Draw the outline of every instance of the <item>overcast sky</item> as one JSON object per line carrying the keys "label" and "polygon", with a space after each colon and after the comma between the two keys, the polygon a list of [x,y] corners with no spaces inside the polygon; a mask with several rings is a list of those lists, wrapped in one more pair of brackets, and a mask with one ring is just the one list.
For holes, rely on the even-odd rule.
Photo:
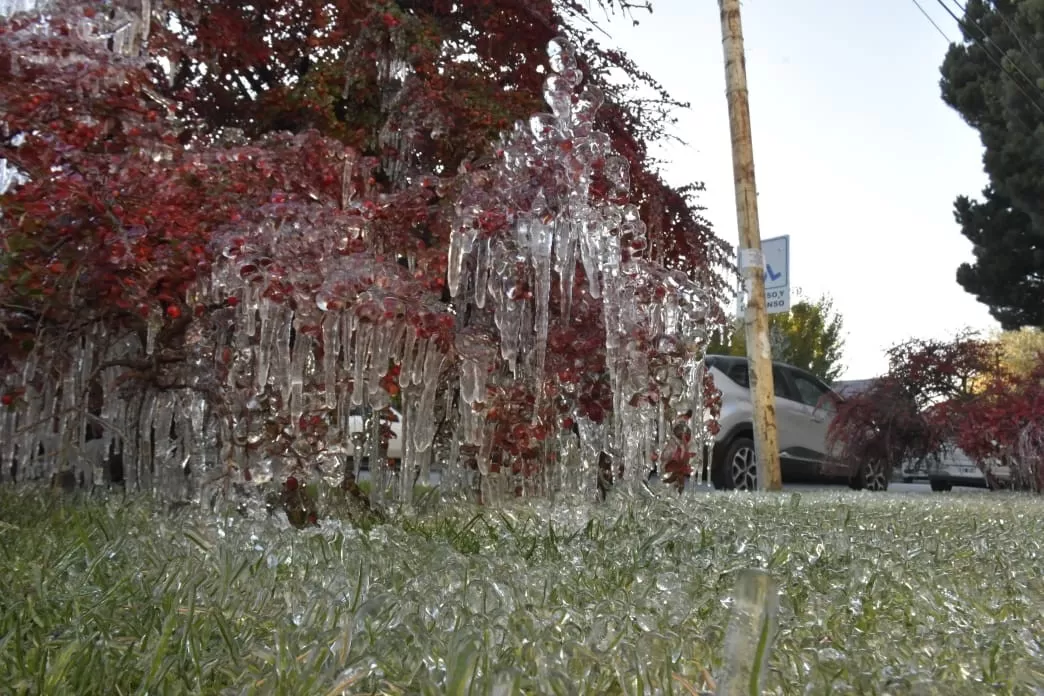
{"label": "overcast sky", "polygon": [[[971,259],[971,244],[961,235],[951,210],[957,194],[977,196],[985,184],[978,134],[939,98],[939,68],[948,43],[909,0],[745,0],[743,17],[762,238],[791,235],[791,282],[809,298],[828,292],[844,317],[847,334],[845,379],[878,376],[885,368],[883,349],[908,337],[945,337],[964,327],[996,329],[986,309],[955,282],[956,266]],[[713,0],[653,0],[654,14],[638,13],[639,27],[617,20],[606,26],[613,37],[604,43],[622,48],[678,98],[692,103],[692,110],[680,113],[678,132],[689,147],[671,146],[664,174],[672,184],[701,180],[708,186],[703,201],[717,233],[735,246],[737,233],[718,3]],[[920,2],[952,40],[960,36],[956,24],[935,1]]]}

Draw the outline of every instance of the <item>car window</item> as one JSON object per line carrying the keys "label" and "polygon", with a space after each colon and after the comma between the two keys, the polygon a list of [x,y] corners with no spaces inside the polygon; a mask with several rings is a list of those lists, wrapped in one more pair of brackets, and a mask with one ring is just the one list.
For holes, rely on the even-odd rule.
{"label": "car window", "polygon": [[746,388],[750,388],[750,385],[748,366],[745,362],[738,362],[731,365],[726,373],[728,377],[741,386]]}
{"label": "car window", "polygon": [[[723,371],[727,377],[740,386],[746,388],[750,388],[749,370],[747,361],[739,361],[728,363],[718,362],[708,363]],[[774,364],[773,369],[774,396],[803,402],[803,399],[793,395],[793,387],[788,376],[779,366]]]}
{"label": "car window", "polygon": [[[744,388],[750,388],[750,384],[748,363],[744,361],[742,362],[736,362],[728,366],[724,373],[733,381]],[[785,398],[790,398],[788,386],[785,375],[782,372],[779,367],[774,365],[773,368],[774,395]]]}
{"label": "car window", "polygon": [[791,377],[801,402],[814,408],[835,409],[835,404],[829,389],[817,381],[797,372],[792,372]]}
{"label": "car window", "polygon": [[773,374],[774,390],[775,396],[783,398],[792,399],[786,376],[782,370],[778,365],[773,365]]}

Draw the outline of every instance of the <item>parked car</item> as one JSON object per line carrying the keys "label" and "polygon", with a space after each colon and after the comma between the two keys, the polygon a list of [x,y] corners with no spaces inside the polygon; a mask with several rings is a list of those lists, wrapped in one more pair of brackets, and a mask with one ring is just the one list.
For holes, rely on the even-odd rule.
{"label": "parked car", "polygon": [[[842,398],[821,380],[807,371],[783,363],[773,362],[773,373],[778,439],[782,474],[785,479],[819,478],[844,479],[855,489],[887,490],[889,477],[883,468],[866,466],[853,476],[845,464],[828,455],[827,434]],[[748,490],[757,488],[757,464],[754,445],[753,416],[748,365],[746,357],[707,355],[706,364],[721,395],[720,431],[715,438],[710,459],[710,477],[715,488]]]}
{"label": "parked car", "polygon": [[950,491],[955,486],[961,486],[981,488],[1003,488],[1011,478],[1010,468],[998,461],[989,463],[989,477],[987,477],[973,459],[957,446],[949,444],[938,457],[930,457],[903,463],[902,472],[904,482],[911,482],[918,479],[927,479],[933,491],[940,492]]}

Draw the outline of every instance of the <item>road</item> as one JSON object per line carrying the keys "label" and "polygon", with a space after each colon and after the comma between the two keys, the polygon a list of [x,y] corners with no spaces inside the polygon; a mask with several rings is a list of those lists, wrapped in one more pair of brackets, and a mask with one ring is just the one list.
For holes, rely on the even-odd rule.
{"label": "road", "polygon": [[[889,485],[888,493],[915,495],[948,495],[945,493],[939,493],[933,492],[927,482],[904,483],[900,482],[894,482]],[[849,489],[845,484],[821,483],[816,483],[785,483],[783,487],[784,491],[806,492],[804,491],[845,491]],[[989,489],[969,487],[954,487],[952,493],[967,494],[987,494]],[[714,491],[713,487],[701,485],[698,490],[710,492]]]}
{"label": "road", "polygon": [[[917,495],[946,495],[946,494],[933,492],[927,482],[904,483],[900,482],[894,482],[889,485],[888,492],[895,493]],[[847,490],[847,486],[836,484],[806,483],[790,483],[784,485],[784,490],[806,491]],[[954,487],[953,492],[977,494],[976,493],[984,494],[990,492],[985,488],[963,487]]]}

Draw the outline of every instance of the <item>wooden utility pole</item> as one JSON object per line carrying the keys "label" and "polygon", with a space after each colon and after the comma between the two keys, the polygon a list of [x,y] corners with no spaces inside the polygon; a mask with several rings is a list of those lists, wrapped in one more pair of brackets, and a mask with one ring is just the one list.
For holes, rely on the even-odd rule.
{"label": "wooden utility pole", "polygon": [[759,489],[777,491],[782,488],[775,410],[771,347],[769,337],[764,275],[765,267],[761,244],[756,193],[755,174],[740,9],[740,0],[719,0],[723,40],[739,235],[739,267],[744,279],[747,301],[743,317],[745,328],[753,407],[755,449],[758,465]]}

